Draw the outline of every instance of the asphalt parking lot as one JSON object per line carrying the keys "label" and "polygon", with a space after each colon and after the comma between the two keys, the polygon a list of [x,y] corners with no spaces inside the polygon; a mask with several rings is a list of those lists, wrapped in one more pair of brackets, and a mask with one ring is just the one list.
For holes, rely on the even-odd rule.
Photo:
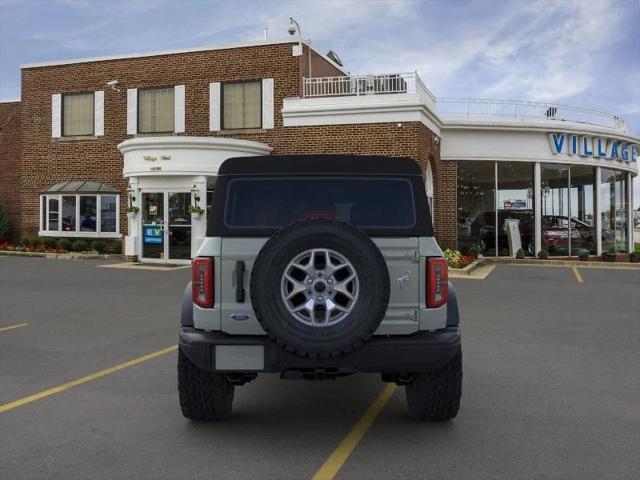
{"label": "asphalt parking lot", "polygon": [[[176,352],[172,349],[130,365],[124,363],[175,345],[181,293],[190,273],[187,268],[167,271],[97,268],[106,262],[0,257],[0,477],[10,479],[176,479],[180,478],[311,479],[385,386],[376,375],[359,375],[326,382],[287,381],[268,374],[237,390],[233,417],[225,422],[202,424],[186,421],[179,412],[176,389]],[[397,390],[336,475],[340,479],[405,478],[640,479],[640,270],[579,268],[582,284],[570,268],[499,265],[485,280],[455,279],[463,320],[464,379],[461,411],[453,422],[442,424],[419,423],[407,417],[403,388]],[[84,381],[55,391],[51,389],[81,377]]]}

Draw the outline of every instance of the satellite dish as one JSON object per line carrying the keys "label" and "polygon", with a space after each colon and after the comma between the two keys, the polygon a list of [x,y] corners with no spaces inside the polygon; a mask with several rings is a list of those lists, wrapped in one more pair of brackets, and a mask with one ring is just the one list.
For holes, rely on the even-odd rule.
{"label": "satellite dish", "polygon": [[331,50],[325,55],[335,63],[341,67],[343,66],[343,64],[340,58],[337,53],[332,50]]}

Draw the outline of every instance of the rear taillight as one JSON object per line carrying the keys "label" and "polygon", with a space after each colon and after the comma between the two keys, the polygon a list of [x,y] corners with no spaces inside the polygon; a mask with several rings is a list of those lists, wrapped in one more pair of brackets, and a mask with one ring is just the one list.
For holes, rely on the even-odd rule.
{"label": "rear taillight", "polygon": [[446,259],[442,258],[428,258],[426,264],[427,270],[426,274],[427,280],[427,295],[426,299],[427,307],[432,308],[437,308],[443,305],[447,302],[448,292],[448,267]]}
{"label": "rear taillight", "polygon": [[213,258],[203,257],[196,257],[192,263],[192,293],[193,303],[203,308],[212,308],[214,305],[214,286],[213,282],[214,264]]}

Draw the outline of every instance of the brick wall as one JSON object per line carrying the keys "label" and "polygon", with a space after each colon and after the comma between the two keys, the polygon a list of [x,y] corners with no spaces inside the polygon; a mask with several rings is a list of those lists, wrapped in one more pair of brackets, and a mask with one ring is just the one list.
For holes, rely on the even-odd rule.
{"label": "brick wall", "polygon": [[0,197],[4,203],[10,227],[9,240],[15,240],[19,222],[19,207],[20,161],[20,145],[21,131],[20,102],[1,102],[0,107]]}
{"label": "brick wall", "polygon": [[[262,142],[271,145],[275,154],[314,153],[372,154],[413,157],[424,168],[429,159],[433,167],[436,203],[436,231],[447,247],[455,244],[455,164],[440,161],[438,144],[433,133],[419,122],[391,123],[302,127],[283,127],[281,112],[284,97],[299,96],[306,56],[291,57],[291,44],[271,45],[65,65],[22,69],[22,175],[19,192],[23,215],[20,221],[20,235],[32,235],[37,232],[39,215],[38,194],[42,189],[58,181],[73,179],[103,181],[121,189],[121,211],[125,212],[127,183],[122,176],[123,159],[116,145],[132,136],[126,134],[126,88],[186,85],[185,136],[225,136]],[[275,129],[267,130],[209,132],[209,82],[275,78]],[[96,138],[78,140],[51,138],[51,94],[88,91],[105,90],[105,136]],[[325,61],[323,74],[337,75],[340,71]],[[106,81],[118,80],[119,93],[106,87]],[[321,66],[322,57],[314,56],[314,70]],[[123,212],[120,224],[124,234],[126,219]]]}

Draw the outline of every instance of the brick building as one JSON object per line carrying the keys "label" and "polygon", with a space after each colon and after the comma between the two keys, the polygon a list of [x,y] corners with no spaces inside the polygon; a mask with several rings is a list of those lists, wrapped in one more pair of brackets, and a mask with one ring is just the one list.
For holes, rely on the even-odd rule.
{"label": "brick building", "polygon": [[[14,241],[29,236],[124,239],[125,255],[153,261],[187,261],[203,239],[209,202],[219,164],[226,158],[246,155],[336,153],[409,156],[421,164],[432,206],[436,234],[442,246],[466,249],[474,245],[489,255],[512,255],[514,245],[505,232],[506,220],[516,220],[520,245],[532,253],[551,246],[563,255],[584,247],[599,255],[612,242],[618,251],[629,251],[631,240],[632,175],[637,174],[637,137],[630,136],[623,121],[612,115],[550,104],[491,102],[469,99],[436,99],[415,73],[355,76],[327,57],[287,40],[222,47],[23,65],[20,102],[0,102],[0,193],[8,209]],[[188,215],[188,205],[202,207],[203,214]],[[571,184],[571,168],[580,184]],[[137,207],[138,213],[126,213],[127,207]],[[557,230],[564,242],[550,235]]]}

